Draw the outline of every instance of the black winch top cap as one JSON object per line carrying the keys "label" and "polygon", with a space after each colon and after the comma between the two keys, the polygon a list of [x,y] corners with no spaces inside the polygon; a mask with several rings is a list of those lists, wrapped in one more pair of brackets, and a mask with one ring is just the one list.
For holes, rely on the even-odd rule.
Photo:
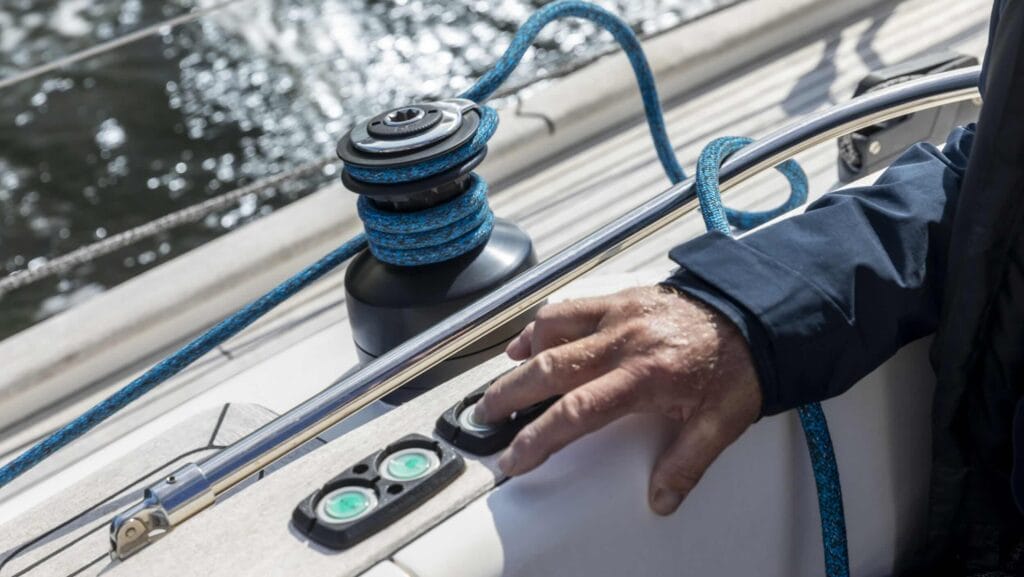
{"label": "black winch top cap", "polygon": [[378,168],[399,167],[411,165],[449,153],[470,141],[476,133],[480,123],[480,112],[475,102],[465,99],[448,99],[435,102],[419,103],[395,108],[358,123],[338,142],[337,155],[347,164]]}

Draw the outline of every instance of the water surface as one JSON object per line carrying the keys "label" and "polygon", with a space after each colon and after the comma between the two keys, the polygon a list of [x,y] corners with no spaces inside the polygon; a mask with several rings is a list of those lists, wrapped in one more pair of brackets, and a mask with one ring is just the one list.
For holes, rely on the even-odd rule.
{"label": "water surface", "polygon": [[[264,177],[327,156],[353,120],[414,99],[454,95],[469,85],[500,55],[518,24],[546,2],[521,0],[234,0],[225,8],[67,67],[0,90],[0,275],[38,265],[76,248]],[[291,202],[337,176],[334,164],[319,173],[243,199],[237,206],[44,281],[0,297],[0,339],[40,321],[164,261]],[[5,0],[0,8],[0,78],[10,77],[76,52],[223,2],[192,0]],[[613,48],[611,37],[585,23],[567,20],[545,33],[509,83],[516,85],[566,70]],[[650,36],[736,0],[619,0],[601,3],[626,18],[638,33]]]}

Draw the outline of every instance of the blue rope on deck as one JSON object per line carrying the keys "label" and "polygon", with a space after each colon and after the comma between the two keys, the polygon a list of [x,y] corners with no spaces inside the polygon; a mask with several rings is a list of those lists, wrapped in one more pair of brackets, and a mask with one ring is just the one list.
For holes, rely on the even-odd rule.
{"label": "blue rope on deck", "polygon": [[[342,264],[368,246],[377,259],[400,266],[416,266],[448,260],[467,253],[487,241],[495,220],[487,201],[487,183],[474,173],[468,190],[438,206],[415,212],[391,212],[378,207],[365,197],[359,198],[358,209],[366,230],[244,308],[237,311],[103,401],[0,468],[0,488],[5,485],[171,377],[266,314],[282,302]],[[498,127],[497,112],[483,104],[512,73],[541,30],[554,20],[569,17],[586,19],[609,31],[625,52],[636,77],[652,139],[664,171],[673,184],[687,178],[668,137],[654,77],[637,37],[626,23],[612,13],[588,2],[572,0],[551,3],[534,13],[517,32],[505,53],[477,83],[461,95],[480,104],[481,122],[474,139],[446,155],[406,167],[385,169],[346,165],[346,170],[357,180],[379,184],[400,184],[426,178],[448,170],[481,152]],[[796,163],[791,160],[777,167],[791,183],[791,195],[782,206],[763,212],[734,211],[723,207],[719,189],[719,171],[722,161],[751,141],[741,137],[714,140],[703,152],[698,163],[696,189],[707,228],[732,234],[732,227],[749,230],[807,201],[807,178]],[[849,576],[847,545],[838,472],[825,417],[817,403],[798,410],[810,452],[818,493],[828,577]]]}
{"label": "blue rope on deck", "polygon": [[[845,518],[838,468],[825,415],[819,403],[799,407],[798,413],[808,448],[818,496],[827,577],[849,577],[849,560]],[[797,207],[806,202],[808,191],[806,175],[797,162],[788,160],[775,168],[785,176],[791,187],[791,195],[783,205],[771,210],[760,212],[745,212],[728,209],[723,206],[719,186],[719,173],[721,165],[729,156],[751,143],[751,139],[739,137],[722,137],[705,146],[698,160],[695,186],[706,228],[732,235],[731,223],[739,229],[753,228]]]}

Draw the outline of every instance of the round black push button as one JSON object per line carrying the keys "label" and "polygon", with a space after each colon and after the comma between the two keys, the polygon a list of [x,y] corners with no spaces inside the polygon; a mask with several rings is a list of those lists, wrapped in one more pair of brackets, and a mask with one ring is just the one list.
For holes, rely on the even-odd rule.
{"label": "round black push button", "polygon": [[458,423],[462,430],[480,434],[488,434],[495,431],[496,427],[492,425],[480,423],[474,418],[475,404],[471,404],[462,410],[458,417]]}

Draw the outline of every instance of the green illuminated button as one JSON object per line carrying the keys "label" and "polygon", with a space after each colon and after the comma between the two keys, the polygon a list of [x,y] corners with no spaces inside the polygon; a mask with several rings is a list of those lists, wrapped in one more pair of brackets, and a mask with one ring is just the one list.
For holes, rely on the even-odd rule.
{"label": "green illuminated button", "polygon": [[321,499],[317,508],[317,515],[320,520],[327,523],[346,523],[361,518],[377,507],[377,498],[375,492],[365,487],[349,486],[340,488],[328,494]]}
{"label": "green illuminated button", "polygon": [[425,477],[440,466],[440,460],[435,452],[428,449],[412,448],[398,451],[386,457],[382,473],[385,478],[396,481],[409,481]]}
{"label": "green illuminated button", "polygon": [[347,520],[355,518],[364,513],[370,506],[370,500],[367,496],[360,492],[354,491],[347,491],[334,495],[325,505],[325,510],[329,516],[342,520]]}

